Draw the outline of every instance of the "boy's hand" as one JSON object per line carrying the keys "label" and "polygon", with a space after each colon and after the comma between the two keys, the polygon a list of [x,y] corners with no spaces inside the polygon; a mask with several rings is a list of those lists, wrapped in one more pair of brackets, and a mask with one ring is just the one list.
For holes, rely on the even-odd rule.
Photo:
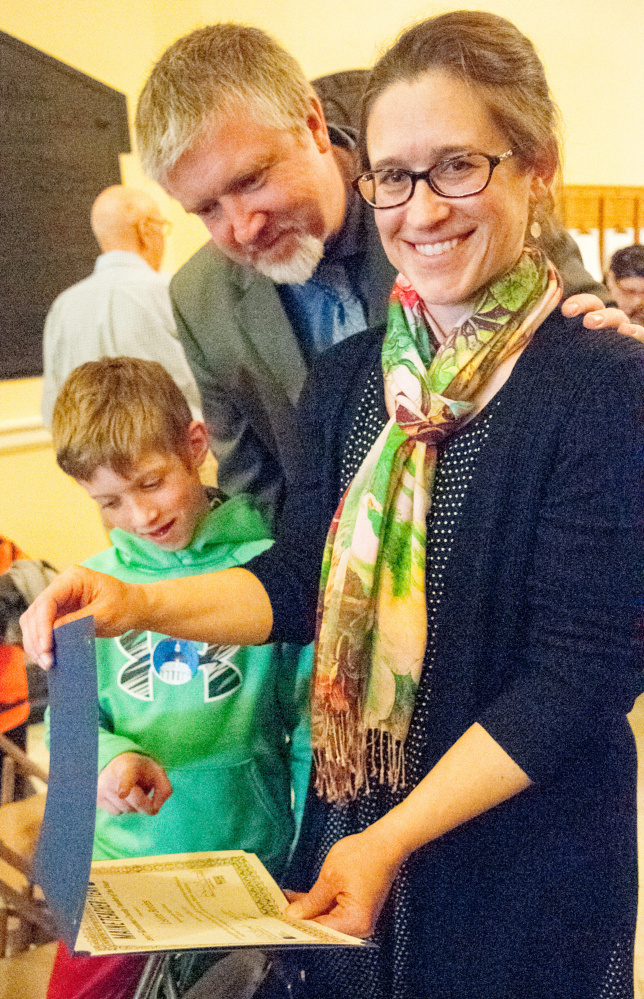
{"label": "boy's hand", "polygon": [[99,774],[97,786],[97,806],[112,815],[136,812],[155,816],[172,793],[172,788],[165,771],[160,765],[150,758],[134,752],[126,752],[115,757]]}
{"label": "boy's hand", "polygon": [[51,667],[52,631],[54,624],[63,624],[91,613],[96,619],[97,634],[104,637],[112,637],[120,635],[134,626],[129,616],[141,603],[134,597],[139,588],[132,584],[126,584],[114,578],[83,567],[74,567],[64,571],[36,599],[22,616],[20,622],[23,635],[23,647],[28,657],[45,669]]}

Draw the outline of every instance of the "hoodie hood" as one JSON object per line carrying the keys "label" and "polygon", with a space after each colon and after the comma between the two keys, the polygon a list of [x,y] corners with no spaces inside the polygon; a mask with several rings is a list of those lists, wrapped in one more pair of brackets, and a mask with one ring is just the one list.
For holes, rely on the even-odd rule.
{"label": "hoodie hood", "polygon": [[206,564],[214,571],[213,559],[221,559],[221,569],[243,564],[251,558],[269,548],[273,543],[266,523],[250,498],[244,495],[238,495],[221,503],[207,513],[198,526],[189,547],[173,552],[163,550],[152,542],[116,528],[110,534],[114,556],[121,565],[144,572],[148,570],[156,575],[165,571],[178,575],[188,574]]}

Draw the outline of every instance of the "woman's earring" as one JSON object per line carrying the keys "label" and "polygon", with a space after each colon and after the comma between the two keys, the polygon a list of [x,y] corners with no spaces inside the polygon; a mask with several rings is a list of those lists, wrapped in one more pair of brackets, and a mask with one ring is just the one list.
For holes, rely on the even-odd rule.
{"label": "woman's earring", "polygon": [[536,220],[531,223],[529,231],[532,238],[536,240],[540,237],[542,231],[541,226]]}

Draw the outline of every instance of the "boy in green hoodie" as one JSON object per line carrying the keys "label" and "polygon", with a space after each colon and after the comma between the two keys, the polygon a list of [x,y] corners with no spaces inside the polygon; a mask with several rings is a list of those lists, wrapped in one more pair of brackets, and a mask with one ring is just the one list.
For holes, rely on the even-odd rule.
{"label": "boy in green hoodie", "polygon": [[[256,853],[275,877],[279,878],[295,833],[291,786],[304,793],[310,764],[305,713],[313,651],[290,646],[221,647],[148,632],[129,632],[117,638],[96,640],[100,710],[99,765],[94,860],[219,849],[244,849]],[[178,387],[159,363],[130,358],[103,358],[75,369],[62,387],[53,413],[52,434],[59,467],[75,478],[98,504],[113,547],[86,561],[88,566],[128,582],[149,582],[240,566],[273,543],[260,515],[244,495],[228,499],[219,490],[203,487],[198,472],[209,450],[205,424],[194,420]]]}

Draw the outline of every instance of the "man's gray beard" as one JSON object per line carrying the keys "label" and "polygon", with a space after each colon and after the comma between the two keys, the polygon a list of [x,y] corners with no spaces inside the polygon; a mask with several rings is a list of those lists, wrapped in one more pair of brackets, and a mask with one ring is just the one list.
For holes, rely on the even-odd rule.
{"label": "man's gray beard", "polygon": [[264,276],[279,284],[304,284],[312,275],[324,254],[324,242],[320,239],[308,234],[298,234],[296,248],[288,260],[273,262],[263,259],[261,255],[252,264],[253,268]]}

